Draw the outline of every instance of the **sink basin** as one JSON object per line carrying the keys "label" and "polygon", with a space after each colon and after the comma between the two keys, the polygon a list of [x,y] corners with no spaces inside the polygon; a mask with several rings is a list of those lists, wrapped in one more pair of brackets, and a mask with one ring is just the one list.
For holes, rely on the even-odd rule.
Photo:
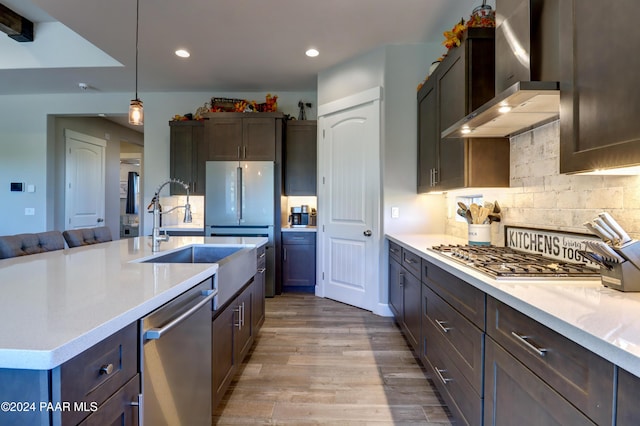
{"label": "sink basin", "polygon": [[253,278],[257,270],[256,250],[254,247],[234,246],[195,245],[167,253],[161,254],[141,261],[138,263],[214,263],[218,264],[218,270],[214,278],[215,282],[214,286],[218,289],[218,294],[215,299],[214,308],[221,307],[249,281]]}
{"label": "sink basin", "polygon": [[142,263],[221,263],[225,259],[238,252],[246,248],[244,247],[192,246],[183,249],[154,257],[143,261]]}

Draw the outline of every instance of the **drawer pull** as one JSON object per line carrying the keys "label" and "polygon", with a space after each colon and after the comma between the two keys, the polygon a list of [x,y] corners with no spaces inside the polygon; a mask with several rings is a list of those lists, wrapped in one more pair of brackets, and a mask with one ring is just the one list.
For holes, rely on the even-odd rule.
{"label": "drawer pull", "polygon": [[415,261],[411,258],[409,258],[405,257],[405,262],[409,264],[413,264],[418,262]]}
{"label": "drawer pull", "polygon": [[264,252],[262,252],[258,257],[258,259],[260,259],[264,257],[265,257],[266,253]]}
{"label": "drawer pull", "polygon": [[111,364],[104,365],[100,367],[99,372],[100,375],[108,375],[112,373],[114,368],[113,365],[114,364],[109,363]]}
{"label": "drawer pull", "polygon": [[266,268],[261,268],[257,270],[257,272],[262,274],[263,273],[266,271]]}
{"label": "drawer pull", "polygon": [[528,348],[533,351],[540,356],[543,357],[547,351],[547,349],[538,347],[529,341],[527,336],[523,336],[513,331],[511,333],[514,337]]}
{"label": "drawer pull", "polygon": [[394,254],[400,253],[398,252],[401,250],[393,248],[392,248],[388,249]]}
{"label": "drawer pull", "polygon": [[441,321],[436,319],[435,321],[436,323],[444,333],[448,333],[447,332],[452,329],[449,327],[445,327],[444,324],[446,324],[446,321]]}
{"label": "drawer pull", "polygon": [[449,382],[454,380],[450,378],[445,378],[442,373],[446,372],[448,370],[443,369],[439,369],[436,367],[434,367],[436,374],[445,386]]}

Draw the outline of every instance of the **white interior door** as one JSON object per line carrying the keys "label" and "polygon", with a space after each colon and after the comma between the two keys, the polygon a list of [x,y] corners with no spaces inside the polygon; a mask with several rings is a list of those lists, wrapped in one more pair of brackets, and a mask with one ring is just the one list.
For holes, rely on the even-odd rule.
{"label": "white interior door", "polygon": [[104,225],[105,209],[105,154],[106,140],[101,139],[79,133],[65,128],[65,154],[66,158],[65,165],[65,229],[73,229],[100,226]]}
{"label": "white interior door", "polygon": [[379,88],[373,91],[345,99],[334,105],[338,110],[319,117],[320,191],[318,203],[320,207],[320,275],[322,286],[319,295],[372,311],[378,291],[378,269],[376,261],[379,243],[380,157],[380,119]]}

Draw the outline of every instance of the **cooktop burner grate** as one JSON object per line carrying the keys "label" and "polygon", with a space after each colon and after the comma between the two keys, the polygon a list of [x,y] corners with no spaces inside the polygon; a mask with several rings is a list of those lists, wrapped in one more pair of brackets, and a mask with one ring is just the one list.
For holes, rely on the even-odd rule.
{"label": "cooktop burner grate", "polygon": [[599,271],[580,263],[572,263],[555,260],[536,254],[522,252],[506,247],[459,245],[434,245],[431,250],[435,251],[442,255],[497,279],[517,279],[521,278],[534,279],[596,278],[600,278]]}

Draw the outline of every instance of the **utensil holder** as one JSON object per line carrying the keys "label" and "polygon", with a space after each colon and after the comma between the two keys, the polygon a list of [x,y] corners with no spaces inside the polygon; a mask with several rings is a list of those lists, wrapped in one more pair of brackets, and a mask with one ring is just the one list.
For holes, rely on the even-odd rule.
{"label": "utensil holder", "polygon": [[491,245],[491,228],[490,224],[468,224],[468,241],[469,245],[487,246]]}

